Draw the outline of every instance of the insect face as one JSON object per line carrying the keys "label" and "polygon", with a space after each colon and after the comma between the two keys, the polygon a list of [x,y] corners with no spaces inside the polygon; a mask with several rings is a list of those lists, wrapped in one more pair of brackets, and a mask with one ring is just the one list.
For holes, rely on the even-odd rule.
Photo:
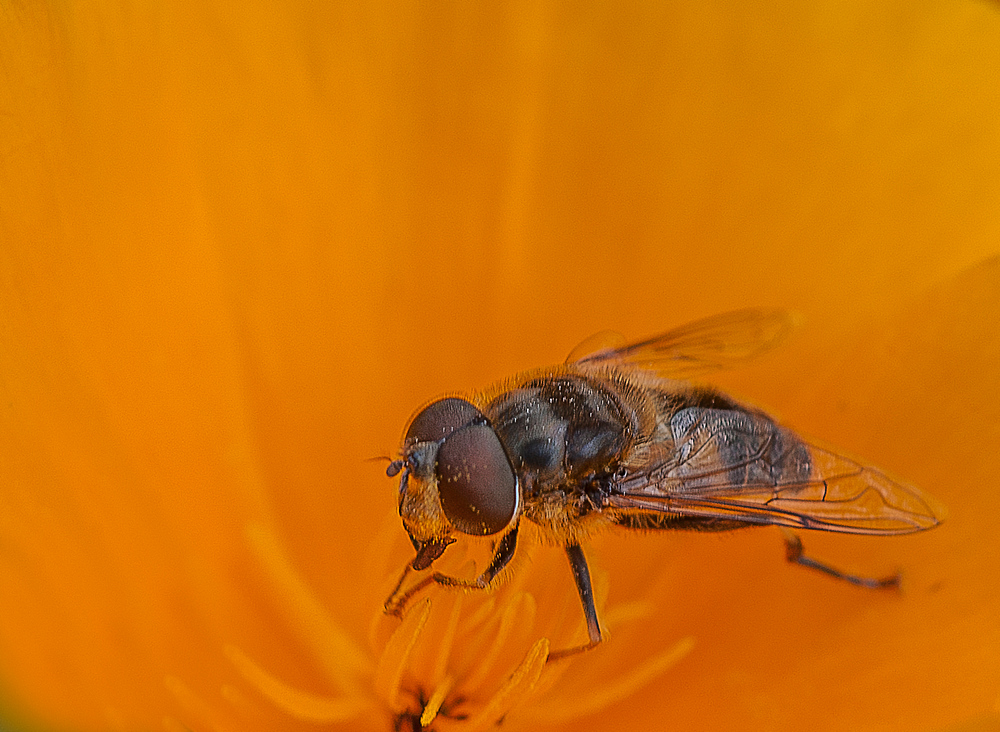
{"label": "insect face", "polygon": [[413,565],[414,570],[429,565],[451,541],[452,531],[475,536],[486,536],[500,533],[510,525],[520,508],[518,481],[505,450],[489,421],[473,404],[461,398],[446,398],[433,402],[416,415],[406,433],[402,460],[392,464],[387,472],[391,475],[403,471],[400,483],[399,512],[422,561]]}

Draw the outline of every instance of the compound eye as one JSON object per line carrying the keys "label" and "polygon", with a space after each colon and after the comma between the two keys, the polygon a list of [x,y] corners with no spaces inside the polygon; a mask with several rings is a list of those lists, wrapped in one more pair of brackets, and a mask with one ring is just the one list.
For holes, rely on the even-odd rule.
{"label": "compound eye", "polygon": [[471,425],[451,434],[440,447],[437,458],[438,492],[445,515],[456,530],[473,535],[488,535],[500,532],[507,526],[517,510],[518,490],[516,477],[501,442],[490,425]]}
{"label": "compound eye", "polygon": [[432,403],[425,408],[413,419],[405,435],[404,442],[436,442],[446,437],[458,429],[466,426],[477,420],[486,421],[481,412],[469,402],[460,398],[445,398]]}

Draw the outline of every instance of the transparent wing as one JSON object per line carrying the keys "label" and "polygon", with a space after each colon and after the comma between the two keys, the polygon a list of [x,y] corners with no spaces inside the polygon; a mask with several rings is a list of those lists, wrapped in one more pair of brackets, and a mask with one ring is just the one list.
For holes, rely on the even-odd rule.
{"label": "transparent wing", "polygon": [[699,374],[740,364],[774,348],[791,332],[796,318],[788,311],[775,309],[746,309],[727,313],[696,321],[659,335],[623,346],[621,337],[607,331],[586,340],[574,349],[566,362],[583,366],[629,365],[673,379],[687,379]]}
{"label": "transparent wing", "polygon": [[761,413],[726,413],[719,410],[683,410],[701,415],[676,415],[671,424],[681,437],[661,460],[654,459],[648,466],[630,473],[616,485],[607,501],[611,507],[654,513],[860,534],[906,534],[931,528],[944,520],[944,508],[914,487],[895,481],[879,471],[805,442]]}
{"label": "transparent wing", "polygon": [[620,333],[612,330],[605,330],[592,335],[577,345],[566,358],[565,363],[588,362],[598,362],[608,359],[612,353],[628,347],[627,339]]}

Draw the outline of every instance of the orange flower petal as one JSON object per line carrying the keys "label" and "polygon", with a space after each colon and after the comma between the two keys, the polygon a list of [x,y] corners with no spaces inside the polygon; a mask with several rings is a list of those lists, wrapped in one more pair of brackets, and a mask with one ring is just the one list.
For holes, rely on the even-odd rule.
{"label": "orange flower petal", "polygon": [[[372,457],[393,454],[405,420],[425,398],[480,387],[519,369],[561,360],[580,339],[608,327],[638,336],[732,307],[773,304],[803,312],[805,321],[790,345],[717,382],[774,410],[793,426],[917,483],[950,507],[948,523],[925,535],[883,541],[804,536],[811,554],[864,573],[904,569],[905,594],[867,593],[784,565],[778,537],[766,531],[724,536],[604,536],[587,548],[595,572],[608,575],[606,610],[655,606],[655,616],[618,625],[608,643],[556,671],[538,667],[543,637],[557,649],[576,637],[580,612],[562,556],[543,546],[517,557],[505,589],[453,610],[444,592],[428,593],[434,604],[398,684],[425,673],[436,726],[458,723],[449,693],[477,672],[469,654],[512,608],[534,608],[530,629],[508,622],[511,642],[480,682],[485,722],[518,695],[504,726],[529,725],[531,704],[572,704],[571,689],[605,689],[693,636],[697,647],[630,698],[566,725],[606,728],[852,728],[922,729],[995,722],[1000,660],[996,575],[997,298],[997,251],[1000,19],[992,3],[727,6],[694,2],[588,6],[269,3],[256,9],[205,0],[161,6],[13,5],[0,10],[0,679],[16,713],[56,729],[306,729],[259,693],[266,677],[308,704],[363,695],[380,711],[351,721],[355,729],[386,729],[395,719],[377,668],[392,630],[380,607],[410,552],[395,514],[395,488]],[[233,665],[224,649],[237,648],[263,675]]]}

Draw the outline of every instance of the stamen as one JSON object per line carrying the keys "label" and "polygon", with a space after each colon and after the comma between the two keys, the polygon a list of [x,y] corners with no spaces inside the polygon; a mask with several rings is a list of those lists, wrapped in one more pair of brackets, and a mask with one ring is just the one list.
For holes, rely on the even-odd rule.
{"label": "stamen", "polygon": [[437,715],[448,694],[454,685],[454,679],[448,676],[441,681],[434,690],[424,708],[420,718],[420,725],[425,728],[429,726]]}
{"label": "stamen", "polygon": [[455,639],[463,605],[464,594],[456,593],[448,623],[443,634],[438,642],[438,652],[431,672],[430,683],[440,686],[439,681],[445,677],[452,648]]}
{"label": "stamen", "polygon": [[490,596],[483,601],[477,609],[466,620],[464,624],[467,634],[471,635],[479,630],[491,619],[495,617],[497,600],[496,596]]}
{"label": "stamen", "polygon": [[298,720],[325,724],[341,722],[358,717],[365,710],[371,708],[371,701],[361,697],[330,698],[316,695],[296,689],[290,686],[268,673],[236,647],[228,645],[224,650],[226,655],[233,664],[240,675],[276,706]]}
{"label": "stamen", "polygon": [[412,650],[430,615],[431,600],[426,598],[415,605],[404,617],[401,624],[391,636],[381,656],[375,675],[374,683],[376,694],[381,698],[387,701],[393,712],[402,712],[405,706],[400,702],[400,689],[403,676]]}
{"label": "stamen", "polygon": [[[451,592],[434,586],[414,596],[401,622],[378,612],[371,623],[372,648],[382,648],[375,661],[333,620],[286,555],[277,536],[268,526],[248,526],[247,539],[272,582],[292,627],[311,647],[334,685],[331,697],[299,690],[278,679],[235,646],[224,650],[245,685],[256,692],[247,698],[235,687],[222,688],[222,696],[251,719],[258,699],[270,703],[297,721],[327,725],[349,722],[377,710],[388,711],[398,724],[426,729],[483,730],[499,724],[517,708],[523,720],[558,723],[591,714],[626,697],[678,662],[694,645],[690,638],[620,675],[603,678],[599,689],[568,688],[540,709],[533,700],[552,688],[571,664],[545,665],[550,652],[550,637],[568,636],[580,619],[575,595],[568,595],[557,613],[546,612],[544,628],[537,627],[535,595],[526,589],[527,572],[511,579],[504,588],[488,593]],[[615,606],[603,614],[605,630],[640,620],[656,611],[651,603],[636,601]],[[174,679],[174,693],[204,729],[224,732],[199,699]],[[609,591],[606,574],[593,572],[596,605],[601,611]],[[459,569],[457,576],[476,576],[474,562],[457,557],[447,570]],[[190,732],[174,720],[164,720],[168,732]],[[529,648],[519,663],[515,660]]]}
{"label": "stamen", "polygon": [[350,697],[362,695],[361,679],[370,677],[372,670],[369,657],[331,617],[284,554],[279,540],[269,528],[257,524],[247,525],[246,533],[250,546],[273,582],[293,627],[297,630],[302,640],[317,649],[316,658],[338,689]]}
{"label": "stamen", "polygon": [[462,687],[464,693],[474,692],[483,682],[486,678],[505,647],[512,628],[519,619],[521,608],[526,599],[526,593],[519,592],[507,599],[504,605],[498,629],[492,635],[492,639],[486,651],[477,658],[474,669],[470,675],[463,680]]}
{"label": "stamen", "polygon": [[467,731],[471,732],[497,724],[512,709],[532,692],[545,665],[549,650],[549,640],[543,637],[534,644],[522,662],[485,706],[473,717],[467,721]]}
{"label": "stamen", "polygon": [[693,649],[695,643],[693,637],[685,637],[673,647],[649,659],[618,680],[604,685],[598,689],[590,689],[587,694],[571,698],[564,697],[560,698],[558,704],[538,705],[531,710],[531,718],[539,722],[556,724],[592,714],[612,704],[630,696],[643,686],[675,665]]}
{"label": "stamen", "polygon": [[644,601],[632,601],[615,605],[603,611],[602,619],[605,626],[609,628],[613,628],[652,617],[657,613],[657,607],[652,603]]}

